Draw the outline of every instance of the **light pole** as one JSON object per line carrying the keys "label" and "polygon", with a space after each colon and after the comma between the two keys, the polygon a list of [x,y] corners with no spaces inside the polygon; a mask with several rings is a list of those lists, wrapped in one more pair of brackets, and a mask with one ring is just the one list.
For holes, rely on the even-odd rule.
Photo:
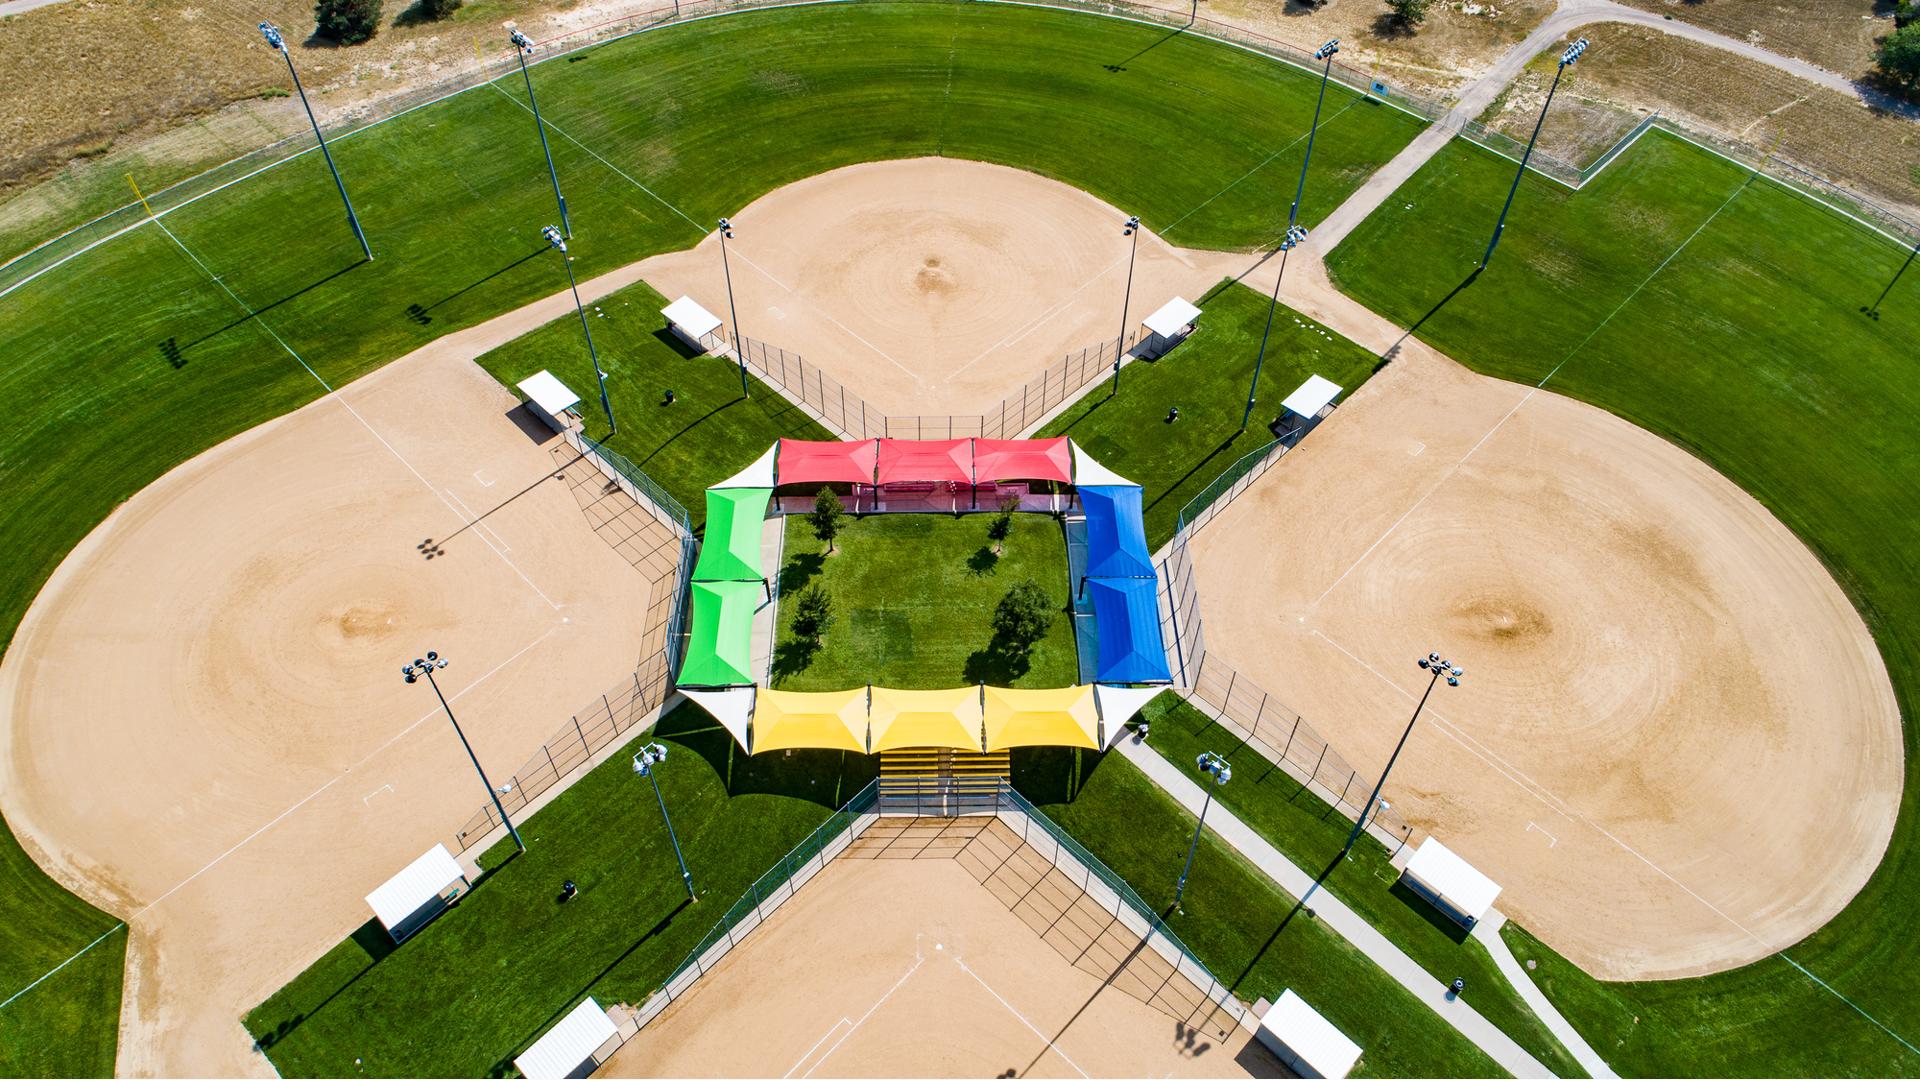
{"label": "light pole", "polygon": [[1389,773],[1405,745],[1422,710],[1435,685],[1443,677],[1450,686],[1458,686],[1464,671],[1431,651],[1427,656],[1418,661],[1419,667],[1430,672],[1430,681],[1379,779],[1360,812],[1343,848],[1340,858],[1345,859],[1364,829],[1369,813],[1377,801]]}
{"label": "light pole", "polygon": [[698,898],[691,883],[691,877],[677,840],[664,800],[654,773],[654,767],[666,759],[667,749],[663,744],[656,742],[645,745],[633,758],[633,768],[636,773],[647,778],[651,782],[665,822],[684,884],[690,900],[697,903]]}
{"label": "light pole", "polygon": [[[1207,812],[1213,798],[1213,789],[1208,789],[1206,796],[1176,889],[1175,908],[1179,909]],[[1212,777],[1215,787],[1224,786],[1230,779],[1232,774],[1230,762],[1217,753],[1209,751],[1201,753],[1196,760],[1198,770]]]}
{"label": "light pole", "polygon": [[534,119],[548,167],[565,237],[570,240],[572,236],[566,201],[558,184],[557,173],[531,81],[526,56],[532,53],[537,47],[533,41],[509,23],[509,34],[522,70]]}
{"label": "light pole", "polygon": [[733,228],[729,218],[718,218],[718,230],[720,234],[724,276],[732,325],[730,332],[736,354],[743,398],[749,396],[748,379],[744,361],[744,339],[739,331],[736,305],[731,284],[730,265],[727,249],[727,241],[733,237]]}
{"label": "light pole", "polygon": [[314,132],[320,149],[335,182],[346,211],[346,216],[367,261],[372,261],[374,257],[350,200],[345,187],[306,95],[280,30],[268,21],[257,25],[269,46],[281,54],[287,65],[294,84]]}
{"label": "light pole", "polygon": [[618,432],[606,385],[607,377],[599,363],[589,324],[571,266],[571,260],[565,239],[556,227],[549,225],[543,227],[542,234],[552,248],[559,252],[568,277],[572,293],[599,386],[599,395],[609,426],[608,439]]}
{"label": "light pole", "polygon": [[491,800],[520,852],[524,853],[527,849],[499,799],[499,790],[492,785],[445,698],[433,676],[435,670],[445,668],[448,663],[447,659],[430,650],[423,657],[403,666],[404,681],[412,685],[423,675],[433,688],[440,703],[488,792]]}
{"label": "light pole", "polygon": [[1484,269],[1488,264],[1503,232],[1505,222],[1527,164],[1536,143],[1552,100],[1565,69],[1577,61],[1590,45],[1587,39],[1579,38],[1564,51],[1559,61],[1555,78],[1542,108],[1491,238],[1488,247],[1479,264],[1479,268]]}
{"label": "light pole", "polygon": [[1128,270],[1123,300],[1122,318],[1119,337],[1116,343],[1116,358],[1113,370],[1113,382],[1109,397],[1117,395],[1119,388],[1120,372],[1125,352],[1125,341],[1128,322],[1128,312],[1140,223],[1139,216],[1129,216],[1123,228],[1123,236],[1131,238]]}
{"label": "light pole", "polygon": [[1329,80],[1332,58],[1339,50],[1338,38],[1327,41],[1313,56],[1324,61],[1323,74],[1295,196],[1289,211],[1288,228],[1281,244],[1281,260],[1270,300],[1270,308],[1256,360],[1256,365],[1240,430],[1246,430],[1255,401],[1261,371],[1290,250],[1307,238],[1307,232],[1297,221],[1327,84]]}

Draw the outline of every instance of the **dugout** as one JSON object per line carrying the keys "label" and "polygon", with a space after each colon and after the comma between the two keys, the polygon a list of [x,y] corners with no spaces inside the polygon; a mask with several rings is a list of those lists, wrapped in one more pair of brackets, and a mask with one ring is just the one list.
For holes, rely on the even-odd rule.
{"label": "dugout", "polygon": [[1471,930],[1492,906],[1502,888],[1434,838],[1428,836],[1415,852],[1402,872],[1400,882],[1432,904],[1450,919]]}
{"label": "dugout", "polygon": [[515,1068],[529,1080],[557,1080],[590,1076],[621,1045],[616,1026],[594,999],[589,997],[573,1009],[514,1061]]}
{"label": "dugout", "polygon": [[709,339],[718,340],[714,335],[721,325],[721,320],[709,312],[691,298],[683,295],[661,310],[661,314],[666,318],[670,332],[696,351],[704,353],[710,350]]}
{"label": "dugout", "polygon": [[1274,422],[1271,429],[1277,439],[1303,433],[1330,412],[1333,404],[1344,388],[1316,374],[1311,376],[1283,401],[1281,414]]}
{"label": "dugout", "polygon": [[1183,298],[1175,297],[1142,321],[1147,335],[1135,351],[1141,359],[1155,359],[1164,354],[1195,331],[1201,310]]}
{"label": "dugout", "polygon": [[377,918],[396,944],[410,937],[448,907],[469,888],[469,884],[463,870],[442,843],[432,848],[365,897]]}
{"label": "dugout", "polygon": [[543,370],[517,384],[517,388],[527,402],[529,408],[557,432],[562,432],[581,423],[582,419],[576,407],[581,399],[547,370]]}
{"label": "dugout", "polygon": [[1298,1076],[1341,1078],[1348,1076],[1361,1057],[1362,1049],[1291,990],[1287,988],[1262,1018],[1256,1033],[1258,1040]]}

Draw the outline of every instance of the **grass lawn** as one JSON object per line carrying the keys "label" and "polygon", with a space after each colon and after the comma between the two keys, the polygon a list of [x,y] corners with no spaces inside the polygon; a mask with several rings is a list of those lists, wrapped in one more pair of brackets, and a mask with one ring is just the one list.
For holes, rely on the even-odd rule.
{"label": "grass lawn", "polygon": [[[986,533],[993,514],[946,515],[893,513],[849,518],[829,557],[803,514],[786,518],[785,560],[780,572],[781,618],[773,668],[773,686],[794,690],[843,690],[869,684],[905,689],[944,689],[984,682],[996,686],[1047,688],[1072,686],[1078,682],[1065,541],[1061,523],[1048,514],[1013,514],[1011,531],[997,557]],[[995,607],[1011,587],[1031,578],[1055,601],[1057,613],[1047,634],[1025,655],[1010,654],[996,639],[989,623]],[[834,622],[816,649],[793,635],[790,624],[794,600],[803,589],[820,586],[831,599]]]}
{"label": "grass lawn", "polygon": [[1184,914],[1172,911],[1172,895],[1196,820],[1120,754],[1085,755],[1085,777],[1070,794],[1060,786],[1074,752],[1059,749],[1015,752],[1015,785],[1100,860],[1123,877],[1215,975],[1229,984],[1241,1000],[1274,999],[1291,987],[1365,1050],[1356,1076],[1504,1076],[1492,1060],[1343,939],[1297,908],[1294,900],[1210,833],[1202,837],[1183,898]]}
{"label": "grass lawn", "polygon": [[1434,311],[1477,259],[1513,171],[1511,164],[1456,140],[1333,252],[1328,266],[1343,289],[1406,326],[1417,322],[1420,337],[1479,370],[1569,394],[1607,408],[1699,455],[1766,505],[1820,556],[1860,610],[1885,659],[1906,723],[1907,782],[1897,829],[1875,876],[1842,915],[1783,954],[1718,976],[1656,983],[1599,984],[1543,959],[1547,990],[1570,1020],[1623,1074],[1915,1074],[1920,1065],[1920,941],[1907,924],[1920,899],[1920,845],[1915,845],[1915,770],[1920,764],[1911,716],[1920,693],[1920,423],[1920,272],[1901,278],[1875,320],[1864,313],[1901,267],[1907,252],[1816,204],[1667,135],[1649,134],[1580,194],[1529,176],[1492,267]]}
{"label": "grass lawn", "polygon": [[[1398,874],[1389,863],[1389,850],[1368,837],[1325,881],[1322,888],[1345,902],[1442,983],[1464,976],[1470,1004],[1561,1078],[1586,1074],[1524,1003],[1496,967],[1484,945],[1468,936],[1421,898],[1396,884]],[[1151,723],[1150,747],[1169,760],[1186,768],[1202,751],[1220,752],[1236,764],[1235,782],[1215,790],[1219,802],[1309,873],[1319,874],[1339,855],[1352,823],[1256,751],[1252,751],[1174,693],[1166,693],[1148,705],[1140,716]]]}
{"label": "grass lawn", "polygon": [[[281,1076],[506,1076],[512,1060],[580,998],[639,1004],[656,989],[749,885],[873,777],[872,758],[824,750],[753,759],[736,753],[732,739],[695,706],[683,705],[662,719],[652,734],[674,751],[657,775],[702,903],[689,905],[657,804],[623,753],[592,770],[545,808],[518,825],[529,851],[514,858],[509,840],[484,855],[485,878],[457,906],[395,950],[376,923],[367,924],[245,1017]],[[581,890],[571,902],[558,902],[559,885],[571,878]]]}
{"label": "grass lawn", "polygon": [[[0,411],[0,624],[4,643],[55,565],[111,510],[177,463],[310,400],[425,342],[565,287],[536,230],[554,216],[543,163],[513,76],[341,139],[333,147],[378,257],[361,264],[326,171],[311,153],[170,214],[91,251],[0,299]],[[857,5],[744,13],[643,34],[536,67],[543,113],[564,133],[550,140],[576,227],[577,270],[584,277],[698,240],[705,224],[784,183],[852,162],[934,153],[989,160],[1055,176],[1138,213],[1185,244],[1252,247],[1274,236],[1317,84],[1308,73],[1155,26],[996,4]],[[118,1012],[116,971],[121,943],[112,940],[6,1007],[0,1025],[39,1034],[0,1040],[0,1070],[97,1073],[111,1056]],[[0,849],[0,999],[4,1001],[113,924],[86,904],[63,899],[12,842]],[[1316,221],[1417,133],[1416,120],[1333,87],[1306,216]],[[670,480],[674,454],[707,464],[684,435],[649,471]],[[640,422],[628,455],[643,461],[664,424]],[[1142,148],[1180,146],[1178,169]],[[545,367],[572,364],[579,346],[569,342]],[[628,374],[641,401],[652,395],[643,375]],[[269,326],[317,375],[310,375],[265,329]]]}
{"label": "grass lawn", "polygon": [[[667,300],[642,282],[609,295],[596,306],[603,315],[592,318],[593,335],[621,431],[605,444],[637,465],[685,507],[697,526],[704,519],[704,489],[751,463],[779,438],[832,439],[833,435],[776,392],[749,376],[750,396],[742,398],[736,365],[718,356],[693,356],[670,335],[659,312]],[[480,357],[478,363],[508,387],[545,368],[583,396],[581,407],[591,436],[603,436],[606,429],[597,398],[591,396],[595,375],[576,314],[569,314]],[[663,405],[667,388],[677,395],[673,405]]]}
{"label": "grass lawn", "polygon": [[[1203,315],[1194,334],[1160,360],[1130,363],[1122,369],[1118,396],[1099,385],[1042,429],[1041,436],[1069,435],[1094,458],[1144,487],[1144,521],[1150,549],[1172,538],[1181,509],[1235,461],[1273,442],[1266,425],[1278,415],[1279,403],[1311,374],[1321,374],[1351,392],[1371,374],[1376,356],[1283,305],[1275,315],[1255,409],[1245,431],[1239,429],[1269,304],[1267,296],[1241,285],[1223,283],[1202,300]],[[1179,406],[1180,419],[1167,423],[1169,407]]]}

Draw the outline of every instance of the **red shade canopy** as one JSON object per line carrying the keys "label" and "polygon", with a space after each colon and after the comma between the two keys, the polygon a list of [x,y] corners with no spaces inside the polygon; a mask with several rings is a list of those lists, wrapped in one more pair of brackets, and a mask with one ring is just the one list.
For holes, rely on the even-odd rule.
{"label": "red shade canopy", "polygon": [[1068,483],[1072,481],[1070,447],[1065,436],[1048,439],[1014,440],[975,439],[973,447],[975,477],[980,482],[1006,480],[1044,480]]}
{"label": "red shade canopy", "polygon": [[779,442],[776,470],[776,484],[781,485],[836,482],[873,484],[879,440],[870,439],[855,442],[794,440],[782,438]]}
{"label": "red shade canopy", "polygon": [[908,482],[972,482],[972,439],[930,440],[879,439],[878,481],[881,485]]}

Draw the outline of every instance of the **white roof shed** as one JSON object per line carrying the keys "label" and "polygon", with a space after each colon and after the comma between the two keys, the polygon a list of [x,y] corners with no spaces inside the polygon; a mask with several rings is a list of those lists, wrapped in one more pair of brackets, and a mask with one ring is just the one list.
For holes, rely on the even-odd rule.
{"label": "white roof shed", "polygon": [[1283,410],[1308,419],[1314,418],[1342,392],[1341,387],[1316,374],[1311,376],[1282,402]]}
{"label": "white roof shed", "polygon": [[1181,297],[1175,297],[1144,320],[1145,327],[1154,334],[1170,338],[1182,335],[1200,316],[1202,310]]}
{"label": "white roof shed", "polygon": [[367,896],[366,900],[382,924],[391,932],[398,932],[425,909],[442,902],[444,892],[451,887],[465,884],[465,875],[459,864],[443,844],[437,844]]}
{"label": "white roof shed", "polygon": [[549,370],[543,370],[516,384],[519,391],[537,407],[551,417],[559,417],[579,403],[580,397],[563,384]]}
{"label": "white roof shed", "polygon": [[617,1036],[616,1026],[594,999],[589,997],[572,1010],[515,1060],[515,1067],[529,1080],[562,1080],[569,1077],[589,1075],[601,1062],[597,1056],[602,1047]]}
{"label": "white roof shed", "polygon": [[661,310],[668,321],[691,338],[700,339],[717,329],[722,321],[688,296],[683,295]]}
{"label": "white roof shed", "polygon": [[1501,890],[1499,886],[1433,837],[1428,837],[1415,852],[1402,873],[1415,888],[1468,924],[1476,923],[1490,909]]}
{"label": "white roof shed", "polygon": [[1284,1064],[1303,1077],[1346,1078],[1358,1061],[1363,1050],[1291,990],[1287,988],[1262,1018],[1257,1034],[1262,1043],[1282,1058]]}

